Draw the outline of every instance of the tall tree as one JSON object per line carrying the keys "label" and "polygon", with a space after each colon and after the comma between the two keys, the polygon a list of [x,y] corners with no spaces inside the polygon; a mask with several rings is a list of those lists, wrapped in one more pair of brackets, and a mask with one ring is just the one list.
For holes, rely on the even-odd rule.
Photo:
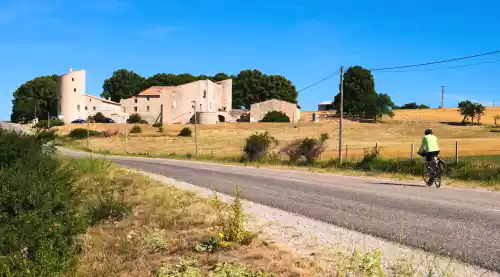
{"label": "tall tree", "polygon": [[467,101],[462,101],[458,103],[458,106],[459,110],[458,110],[463,117],[462,123],[465,123],[470,117],[472,122],[473,122],[476,117],[478,125],[480,122],[480,120],[485,111],[485,107],[481,104],[479,103],[475,103],[469,100],[465,100]]}
{"label": "tall tree", "polygon": [[258,70],[243,70],[234,78],[233,87],[233,108],[241,108],[239,107],[249,108],[251,104],[268,100],[273,98],[290,102],[297,103],[297,98],[298,94],[294,85],[289,80],[282,76],[278,75],[266,75]]}
{"label": "tall tree", "polygon": [[106,98],[110,97],[112,101],[118,102],[122,99],[125,99],[133,96],[139,93],[142,87],[145,80],[142,76],[132,71],[129,71],[125,69],[121,69],[114,72],[111,78],[105,80],[103,86],[103,91],[100,96]]}
{"label": "tall tree", "polygon": [[[379,119],[384,115],[394,116],[392,110],[395,106],[391,98],[386,94],[378,94],[375,89],[375,82],[371,71],[360,66],[354,66],[349,68],[348,68],[344,75],[344,101],[343,105],[345,114],[356,117]],[[336,107],[340,107],[340,94],[337,94],[334,99],[333,103]]]}
{"label": "tall tree", "polygon": [[37,77],[21,85],[13,94],[14,98],[12,102],[13,104],[11,118],[12,122],[18,122],[24,120],[32,120],[35,116],[35,110],[36,112],[36,117],[40,119],[47,119],[49,112],[51,116],[57,115],[57,106],[58,102],[57,97],[58,86],[57,81],[57,75],[53,75],[49,76],[43,76]]}

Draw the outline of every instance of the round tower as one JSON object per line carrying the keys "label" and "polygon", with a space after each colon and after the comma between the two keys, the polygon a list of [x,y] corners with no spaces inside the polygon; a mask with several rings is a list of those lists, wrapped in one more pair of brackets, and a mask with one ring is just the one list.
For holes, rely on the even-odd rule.
{"label": "round tower", "polygon": [[66,123],[71,123],[71,121],[78,119],[84,119],[84,112],[85,79],[86,75],[85,70],[73,71],[71,67],[69,72],[58,77],[58,99],[59,103],[58,108],[58,117]]}

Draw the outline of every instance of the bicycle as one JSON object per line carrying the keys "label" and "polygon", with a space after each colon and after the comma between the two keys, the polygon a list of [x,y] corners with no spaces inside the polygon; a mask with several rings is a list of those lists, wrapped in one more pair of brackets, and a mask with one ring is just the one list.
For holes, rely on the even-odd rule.
{"label": "bicycle", "polygon": [[[434,183],[438,189],[441,185],[442,181],[442,177],[444,173],[444,163],[439,157],[435,157],[432,162],[425,161],[422,166],[422,176],[424,181],[428,186],[432,186]],[[429,181],[431,178],[433,181],[431,184]]]}

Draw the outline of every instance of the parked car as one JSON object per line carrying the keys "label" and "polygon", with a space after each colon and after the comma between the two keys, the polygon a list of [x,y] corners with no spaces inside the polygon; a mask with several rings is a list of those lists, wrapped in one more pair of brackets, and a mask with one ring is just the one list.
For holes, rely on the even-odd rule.
{"label": "parked car", "polygon": [[109,118],[105,118],[104,123],[116,123],[113,119]]}
{"label": "parked car", "polygon": [[77,119],[71,122],[73,124],[82,124],[86,123],[86,121],[82,119]]}

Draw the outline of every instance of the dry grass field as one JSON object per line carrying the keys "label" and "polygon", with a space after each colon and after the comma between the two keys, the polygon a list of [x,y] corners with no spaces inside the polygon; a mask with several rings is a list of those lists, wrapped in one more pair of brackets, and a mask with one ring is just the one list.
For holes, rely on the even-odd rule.
{"label": "dry grass field", "polygon": [[[344,125],[344,145],[347,145],[347,158],[361,158],[364,150],[379,145],[383,158],[409,158],[411,154],[411,146],[414,142],[416,151],[419,146],[424,129],[431,128],[440,139],[440,146],[442,150],[442,156],[454,156],[456,140],[459,144],[459,156],[493,155],[500,154],[500,132],[492,132],[493,116],[500,113],[500,107],[489,107],[482,119],[482,126],[458,126],[448,123],[460,123],[461,117],[456,109],[402,110],[397,110],[394,119],[385,118],[383,123],[372,124],[346,121]],[[279,140],[281,147],[298,138],[318,136],[325,132],[329,134],[328,149],[323,155],[322,159],[336,157],[338,150],[338,122],[334,120],[325,121],[314,123],[310,121],[312,112],[304,112],[300,123],[223,123],[215,125],[198,125],[198,142],[200,155],[212,155],[216,157],[231,156],[236,156],[240,154],[246,138],[254,132],[268,131]],[[139,134],[129,134],[127,145],[128,153],[159,155],[195,153],[195,137],[181,137],[177,136],[180,130],[188,125],[174,125],[164,126],[164,132],[160,133],[157,129],[143,124],[143,132]],[[125,153],[125,132],[134,125],[127,124],[90,124],[91,130],[101,130],[118,131],[120,135],[108,138],[91,138],[89,148],[95,151],[107,151],[113,153]],[[59,128],[58,133],[67,134],[72,128],[86,128],[87,125],[67,125]],[[189,125],[193,130],[195,126]]]}

